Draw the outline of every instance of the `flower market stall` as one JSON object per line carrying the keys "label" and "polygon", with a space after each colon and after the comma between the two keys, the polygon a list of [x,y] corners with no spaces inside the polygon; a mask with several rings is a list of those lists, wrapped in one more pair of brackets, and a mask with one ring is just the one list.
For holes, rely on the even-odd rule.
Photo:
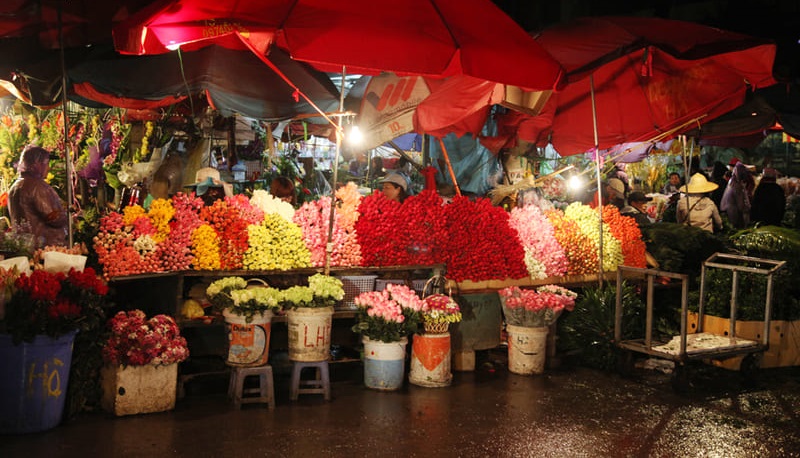
{"label": "flower market stall", "polygon": [[[458,197],[446,205],[437,193],[426,190],[399,203],[388,199],[379,191],[363,198],[353,182],[337,190],[330,263],[332,276],[371,274],[412,284],[415,279],[422,283],[434,272],[445,273],[458,301],[468,307],[470,319],[453,326],[453,349],[460,367],[459,351],[468,355],[476,350],[498,346],[502,319],[496,291],[507,286],[563,285],[584,284],[598,280],[599,212],[576,201],[562,210],[542,202],[542,206],[530,205],[507,211],[485,198]],[[170,199],[155,199],[148,210],[134,204],[103,218],[93,244],[105,277],[116,285],[166,275],[180,275],[179,285],[164,295],[176,298],[170,310],[177,315],[193,284],[230,275],[254,276],[283,287],[305,283],[310,275],[320,272],[325,262],[331,200],[328,196],[303,204],[297,209],[259,189],[248,199],[244,194],[227,197],[207,206],[192,194],[179,193]],[[620,215],[616,207],[606,206],[603,211],[603,277],[609,279],[619,264],[645,267],[645,246],[635,220]],[[354,312],[338,308],[336,316],[352,318]]]}

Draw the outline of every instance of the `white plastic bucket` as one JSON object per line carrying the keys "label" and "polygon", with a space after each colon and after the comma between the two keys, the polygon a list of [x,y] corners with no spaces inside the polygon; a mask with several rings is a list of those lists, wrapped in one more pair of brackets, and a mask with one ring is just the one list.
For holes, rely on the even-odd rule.
{"label": "white plastic bucket", "polygon": [[403,337],[400,341],[388,342],[373,340],[363,336],[364,352],[364,382],[366,387],[378,390],[387,391],[397,390],[402,387],[404,379],[405,359],[405,352],[408,338]]}
{"label": "white plastic bucket", "polygon": [[330,356],[330,349],[333,307],[325,307],[319,308],[304,307],[287,310],[287,318],[289,353],[290,360],[308,362],[327,361]]}
{"label": "white plastic bucket", "polygon": [[540,374],[544,372],[546,353],[546,343],[549,327],[524,327],[511,325],[507,325],[506,329],[508,336],[508,359],[509,371],[513,373],[523,375]]}
{"label": "white plastic bucket", "polygon": [[223,310],[229,342],[229,348],[227,364],[237,366],[260,366],[268,362],[272,312],[268,311],[255,315],[250,323],[246,323],[246,317],[231,313],[227,310]]}

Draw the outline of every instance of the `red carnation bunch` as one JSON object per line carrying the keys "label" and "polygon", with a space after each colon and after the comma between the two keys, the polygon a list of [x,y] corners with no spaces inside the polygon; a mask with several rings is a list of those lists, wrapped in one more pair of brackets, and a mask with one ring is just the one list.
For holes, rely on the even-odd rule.
{"label": "red carnation bunch", "polygon": [[[44,270],[35,270],[29,274],[19,274],[10,286],[10,299],[7,303],[5,315],[0,322],[0,332],[10,333],[15,343],[33,340],[36,335],[45,335],[56,338],[81,329],[88,329],[100,317],[104,317],[104,309],[107,305],[108,287],[91,267],[82,271],[70,270],[68,274],[48,272]],[[8,271],[2,271],[5,277],[16,275]]]}
{"label": "red carnation bunch", "polygon": [[103,349],[103,359],[108,363],[114,365],[131,365],[138,366],[150,364],[159,365],[167,365],[183,361],[189,356],[186,340],[180,334],[179,329],[174,319],[166,315],[161,314],[148,319],[143,311],[137,309],[128,312],[120,311],[108,322],[108,327],[111,333]]}

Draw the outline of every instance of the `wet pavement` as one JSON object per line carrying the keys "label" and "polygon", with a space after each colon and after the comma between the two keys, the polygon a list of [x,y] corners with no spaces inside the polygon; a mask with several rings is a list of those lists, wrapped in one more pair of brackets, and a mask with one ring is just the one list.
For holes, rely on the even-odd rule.
{"label": "wet pavement", "polygon": [[47,432],[18,436],[0,436],[0,457],[177,457],[265,456],[288,457],[338,456],[401,457],[535,457],[800,457],[800,368],[759,370],[749,382],[738,373],[707,366],[689,368],[691,389],[682,395],[671,390],[670,376],[659,371],[638,369],[628,377],[565,364],[536,376],[519,376],[506,372],[502,352],[496,349],[479,356],[476,372],[455,372],[452,387],[430,388],[407,385],[397,392],[380,392],[363,388],[357,363],[333,365],[332,402],[325,402],[320,395],[301,395],[299,401],[289,401],[287,373],[276,371],[276,410],[250,404],[237,411],[225,397],[226,381],[222,377],[205,380],[201,388],[191,386],[174,411],[117,418],[101,413],[87,414]]}

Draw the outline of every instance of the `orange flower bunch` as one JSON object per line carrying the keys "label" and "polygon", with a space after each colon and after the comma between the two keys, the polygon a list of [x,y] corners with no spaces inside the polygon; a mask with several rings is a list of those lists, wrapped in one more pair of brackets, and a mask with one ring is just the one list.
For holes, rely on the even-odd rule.
{"label": "orange flower bunch", "polygon": [[618,208],[612,205],[607,205],[603,207],[603,223],[607,224],[613,236],[620,241],[624,260],[623,264],[627,266],[645,268],[646,266],[646,247],[645,243],[642,239],[642,234],[634,218],[621,215]]}
{"label": "orange flower bunch", "polygon": [[579,275],[596,273],[598,268],[598,259],[597,246],[589,237],[582,233],[576,221],[565,217],[561,210],[547,210],[545,214],[553,227],[553,232],[556,239],[562,247],[569,261],[569,266],[567,270],[567,275]]}

